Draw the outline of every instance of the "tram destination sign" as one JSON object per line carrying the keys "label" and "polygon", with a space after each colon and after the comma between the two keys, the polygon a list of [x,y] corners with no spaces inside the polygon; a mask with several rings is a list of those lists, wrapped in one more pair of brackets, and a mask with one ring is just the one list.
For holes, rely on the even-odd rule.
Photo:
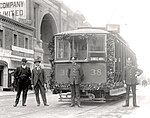
{"label": "tram destination sign", "polygon": [[20,18],[26,19],[26,0],[0,0],[0,14],[16,20],[18,20]]}
{"label": "tram destination sign", "polygon": [[106,30],[109,31],[113,32],[120,33],[120,25],[116,24],[106,24]]}

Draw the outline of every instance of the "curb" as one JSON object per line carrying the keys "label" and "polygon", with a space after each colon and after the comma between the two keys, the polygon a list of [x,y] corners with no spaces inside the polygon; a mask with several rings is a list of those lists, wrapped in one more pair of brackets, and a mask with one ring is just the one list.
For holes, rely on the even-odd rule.
{"label": "curb", "polygon": [[[6,91],[0,91],[0,97],[7,96],[12,96],[17,94],[17,92],[15,91],[13,91],[9,92],[11,91],[7,92],[9,91],[5,92]],[[28,91],[28,94],[34,94],[34,91]]]}
{"label": "curb", "polygon": [[[15,91],[6,91],[8,92],[4,91],[0,91],[0,97],[7,96],[13,96],[17,94],[17,92]],[[30,90],[29,89],[28,94],[34,94],[34,90]],[[51,91],[47,91],[46,94],[52,94],[52,92]]]}

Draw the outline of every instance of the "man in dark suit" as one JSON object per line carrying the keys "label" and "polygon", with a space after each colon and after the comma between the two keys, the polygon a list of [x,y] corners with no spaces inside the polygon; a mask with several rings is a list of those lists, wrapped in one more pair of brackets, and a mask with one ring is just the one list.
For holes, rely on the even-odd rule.
{"label": "man in dark suit", "polygon": [[137,76],[140,76],[143,72],[143,71],[139,69],[135,66],[133,66],[132,61],[129,57],[127,61],[127,66],[125,68],[125,76],[126,74],[125,82],[127,87],[126,90],[126,104],[122,106],[124,107],[128,107],[129,105],[129,101],[130,87],[132,89],[133,99],[133,106],[135,107],[139,107],[136,103],[136,85],[138,84],[137,80]]}
{"label": "man in dark suit", "polygon": [[26,101],[27,95],[29,83],[31,75],[31,71],[29,67],[26,66],[27,61],[24,57],[22,60],[22,66],[18,67],[17,68],[14,73],[14,80],[15,78],[14,82],[15,81],[14,83],[17,88],[17,93],[14,107],[16,107],[19,101],[20,96],[21,92],[22,91],[23,91],[22,98],[22,106],[27,106],[25,105]]}
{"label": "man in dark suit", "polygon": [[76,63],[75,58],[76,57],[72,57],[72,63],[71,68],[68,69],[68,75],[69,81],[71,88],[71,103],[70,107],[76,106],[75,105],[75,99],[77,99],[77,104],[79,108],[80,106],[80,85],[83,78],[83,72],[79,64]]}
{"label": "man in dark suit", "polygon": [[39,90],[40,91],[44,105],[45,106],[50,106],[47,104],[46,93],[46,84],[47,84],[46,80],[46,76],[44,70],[45,69],[42,69],[40,65],[41,61],[39,59],[35,59],[34,64],[35,64],[35,68],[32,70],[32,74],[31,79],[32,77],[31,82],[33,89],[34,87],[35,93],[37,104],[37,106],[41,106],[40,105]]}

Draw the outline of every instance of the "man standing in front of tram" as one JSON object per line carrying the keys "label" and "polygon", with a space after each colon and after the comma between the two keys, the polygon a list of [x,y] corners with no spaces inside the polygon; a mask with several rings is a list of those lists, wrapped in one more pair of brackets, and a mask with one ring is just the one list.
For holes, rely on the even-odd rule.
{"label": "man standing in front of tram", "polygon": [[135,107],[139,107],[136,102],[136,85],[138,84],[137,80],[137,76],[139,76],[144,72],[142,70],[137,68],[137,66],[133,66],[132,61],[130,58],[128,58],[126,67],[125,68],[125,76],[126,74],[125,78],[126,88],[127,86],[126,91],[126,104],[122,106],[124,107],[128,107],[129,105],[129,101],[130,87],[132,89],[133,99],[133,106]]}
{"label": "man standing in front of tram", "polygon": [[80,86],[81,82],[83,79],[83,72],[79,64],[76,63],[76,57],[72,57],[72,63],[71,68],[68,69],[68,76],[71,89],[71,103],[70,107],[74,107],[75,105],[75,99],[77,100],[77,104],[79,108],[80,106]]}

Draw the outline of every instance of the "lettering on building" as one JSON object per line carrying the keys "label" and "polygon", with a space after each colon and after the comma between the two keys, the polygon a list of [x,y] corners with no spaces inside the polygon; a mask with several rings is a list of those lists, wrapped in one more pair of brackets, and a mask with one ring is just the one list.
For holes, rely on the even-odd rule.
{"label": "lettering on building", "polygon": [[19,19],[17,18],[26,18],[26,0],[8,0],[10,1],[6,0],[1,0],[0,3],[0,14],[14,19],[17,20]]}

